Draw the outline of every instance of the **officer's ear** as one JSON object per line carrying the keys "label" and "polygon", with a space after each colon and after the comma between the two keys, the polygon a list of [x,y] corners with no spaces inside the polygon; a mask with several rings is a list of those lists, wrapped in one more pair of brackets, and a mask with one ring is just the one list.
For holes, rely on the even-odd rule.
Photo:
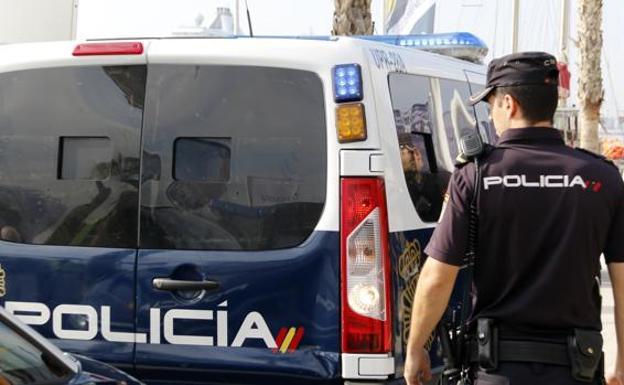
{"label": "officer's ear", "polygon": [[508,94],[502,94],[502,107],[505,113],[505,116],[508,120],[513,118],[517,119],[522,115],[521,111],[520,106],[516,100],[512,96]]}

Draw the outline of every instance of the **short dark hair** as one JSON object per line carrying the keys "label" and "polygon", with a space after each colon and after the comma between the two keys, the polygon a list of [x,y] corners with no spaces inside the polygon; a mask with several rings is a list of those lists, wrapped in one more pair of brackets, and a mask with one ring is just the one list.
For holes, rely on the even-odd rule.
{"label": "short dark hair", "polygon": [[548,120],[552,123],[558,103],[558,89],[557,85],[521,85],[523,86],[499,87],[495,88],[495,97],[509,95],[515,99],[520,106],[524,118],[530,123],[534,123]]}

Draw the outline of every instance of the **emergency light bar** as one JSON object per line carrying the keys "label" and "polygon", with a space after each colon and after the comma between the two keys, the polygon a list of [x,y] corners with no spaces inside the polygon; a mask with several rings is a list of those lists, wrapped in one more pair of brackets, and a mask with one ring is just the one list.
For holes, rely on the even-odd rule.
{"label": "emergency light bar", "polygon": [[357,38],[399,46],[414,48],[445,55],[481,64],[488,52],[488,47],[483,41],[473,34],[465,32],[459,32],[457,33],[425,34],[417,35],[363,35],[357,36]]}

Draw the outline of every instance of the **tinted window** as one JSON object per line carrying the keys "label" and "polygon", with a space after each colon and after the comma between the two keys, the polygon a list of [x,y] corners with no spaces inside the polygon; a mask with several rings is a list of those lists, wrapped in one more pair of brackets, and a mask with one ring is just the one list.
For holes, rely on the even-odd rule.
{"label": "tinted window", "polygon": [[413,204],[422,220],[429,222],[437,221],[441,211],[444,192],[451,174],[438,159],[435,149],[440,148],[439,143],[433,124],[434,108],[432,102],[430,79],[425,77],[405,74],[390,74],[389,79],[389,84],[398,138],[398,143],[405,180]]}
{"label": "tinted window", "polygon": [[0,74],[0,236],[3,240],[36,244],[114,247],[136,247],[137,241],[138,174],[139,144],[145,86],[146,66],[52,68]]}
{"label": "tinted window", "polygon": [[48,359],[44,353],[14,331],[8,326],[0,321],[0,384],[20,385],[57,383],[62,378],[71,374],[67,369],[59,367],[57,363]]}
{"label": "tinted window", "polygon": [[313,232],[322,212],[326,191],[326,130],[323,91],[321,81],[314,73],[276,68],[226,66],[182,66],[154,65],[149,72],[143,160],[141,211],[141,247],[153,248],[232,250],[259,250],[292,247],[301,243]]}

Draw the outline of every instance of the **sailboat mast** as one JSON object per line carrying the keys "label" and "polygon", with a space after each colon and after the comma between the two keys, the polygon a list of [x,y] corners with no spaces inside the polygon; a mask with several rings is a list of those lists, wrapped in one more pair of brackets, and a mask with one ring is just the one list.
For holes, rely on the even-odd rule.
{"label": "sailboat mast", "polygon": [[[561,19],[560,32],[559,51],[559,56],[558,61],[564,65],[567,65],[569,61],[569,39],[570,27],[569,29],[570,21],[570,0],[562,0]],[[563,108],[567,107],[567,97],[560,97],[559,102],[559,107]]]}
{"label": "sailboat mast", "polygon": [[240,26],[239,15],[239,11],[240,7],[239,0],[234,0],[234,17],[233,15],[234,23],[234,33],[237,37],[241,35]]}
{"label": "sailboat mast", "polygon": [[512,26],[512,36],[511,49],[511,53],[515,53],[518,52],[518,44],[519,22],[519,0],[513,0]]}
{"label": "sailboat mast", "polygon": [[560,61],[568,64],[568,49],[569,35],[570,4],[570,0],[562,0],[561,24],[560,39]]}

